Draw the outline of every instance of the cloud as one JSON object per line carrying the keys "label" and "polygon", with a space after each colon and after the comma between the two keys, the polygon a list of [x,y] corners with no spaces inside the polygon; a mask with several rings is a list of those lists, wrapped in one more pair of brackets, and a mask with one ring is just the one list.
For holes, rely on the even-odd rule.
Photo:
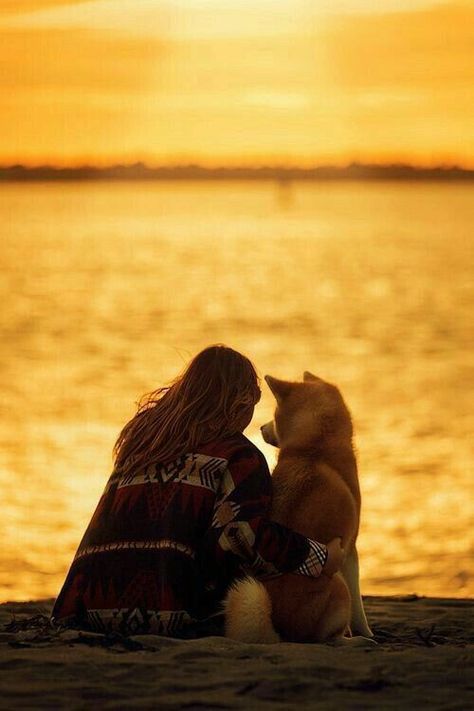
{"label": "cloud", "polygon": [[[34,102],[34,93],[55,89],[66,94],[85,90],[100,91],[106,94],[128,92],[132,94],[147,88],[151,78],[157,70],[163,51],[162,43],[157,39],[141,39],[120,34],[80,30],[11,30],[2,31],[2,51],[3,65],[1,87],[2,92],[14,92],[30,91]],[[82,94],[82,100],[88,99]]]}
{"label": "cloud", "polygon": [[16,15],[39,11],[45,9],[49,9],[53,7],[72,5],[92,1],[90,0],[0,0],[0,17],[3,15]]}
{"label": "cloud", "polygon": [[334,21],[325,36],[327,66],[333,79],[342,90],[353,93],[362,90],[374,91],[382,88],[397,93],[404,89],[408,91],[433,91],[450,93],[453,89],[470,88],[474,85],[474,63],[473,58],[474,36],[474,7],[455,3],[413,12],[397,12],[384,14],[341,17]]}

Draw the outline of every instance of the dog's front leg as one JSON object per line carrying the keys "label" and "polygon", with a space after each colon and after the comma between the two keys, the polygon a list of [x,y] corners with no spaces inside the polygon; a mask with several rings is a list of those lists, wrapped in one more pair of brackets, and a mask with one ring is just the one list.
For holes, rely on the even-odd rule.
{"label": "dog's front leg", "polygon": [[370,628],[366,617],[360,592],[359,577],[359,566],[357,549],[354,545],[350,550],[345,560],[341,571],[349,589],[351,597],[351,628],[352,634],[361,635],[365,637],[374,637]]}

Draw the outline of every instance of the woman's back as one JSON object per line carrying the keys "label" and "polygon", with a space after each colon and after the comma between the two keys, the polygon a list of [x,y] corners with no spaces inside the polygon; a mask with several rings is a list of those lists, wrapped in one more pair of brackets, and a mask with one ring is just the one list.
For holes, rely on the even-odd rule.
{"label": "woman's back", "polygon": [[126,634],[145,632],[169,635],[176,634],[187,623],[211,613],[216,606],[212,565],[206,571],[203,550],[212,525],[217,495],[224,495],[223,479],[226,473],[229,459],[238,455],[247,461],[258,459],[253,445],[240,433],[223,440],[203,445],[198,452],[185,454],[168,464],[150,464],[145,469],[126,474],[112,473],[76,554],[73,564],[54,608],[53,615],[57,621],[101,631],[116,631]]}

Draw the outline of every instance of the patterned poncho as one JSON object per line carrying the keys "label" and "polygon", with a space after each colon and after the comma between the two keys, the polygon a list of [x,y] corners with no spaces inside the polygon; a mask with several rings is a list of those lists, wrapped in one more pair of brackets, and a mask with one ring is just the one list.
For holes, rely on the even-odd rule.
{"label": "patterned poncho", "polygon": [[190,625],[215,613],[230,583],[243,571],[259,578],[285,572],[293,572],[313,577],[318,577],[327,557],[326,547],[267,519],[271,504],[271,478],[264,455],[241,433],[200,447],[198,452],[185,454],[169,464],[156,463],[130,474],[112,473],[78,549],[53,611],[53,619],[59,623],[103,632],[114,631],[124,634],[151,633],[180,637]]}

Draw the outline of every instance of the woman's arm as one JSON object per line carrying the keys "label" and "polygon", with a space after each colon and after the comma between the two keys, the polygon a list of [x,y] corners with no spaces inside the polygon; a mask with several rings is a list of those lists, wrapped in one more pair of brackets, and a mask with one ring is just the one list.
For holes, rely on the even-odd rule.
{"label": "woman's arm", "polygon": [[250,444],[241,448],[229,459],[227,470],[222,481],[216,502],[210,536],[214,540],[217,557],[230,553],[238,557],[253,574],[260,577],[286,572],[291,572],[317,578],[323,572],[331,575],[334,571],[334,559],[337,555],[334,545],[331,550],[332,559],[326,566],[328,551],[327,547],[268,519],[271,505],[271,476],[264,456]]}

